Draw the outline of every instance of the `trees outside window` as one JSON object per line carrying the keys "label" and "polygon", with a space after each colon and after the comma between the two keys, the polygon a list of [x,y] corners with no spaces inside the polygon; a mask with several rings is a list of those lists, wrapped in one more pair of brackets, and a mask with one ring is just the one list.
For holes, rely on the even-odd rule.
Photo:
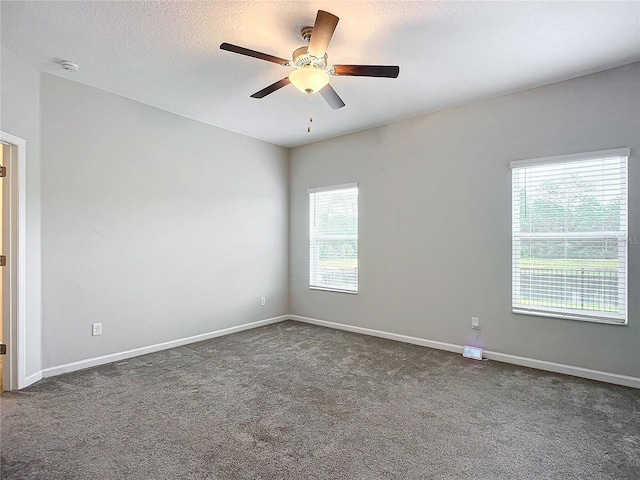
{"label": "trees outside window", "polygon": [[626,323],[627,261],[627,156],[625,151],[612,151],[518,162],[512,162],[513,194],[513,230],[512,241],[513,263],[513,310],[518,313],[541,314],[571,318],[619,323]]}

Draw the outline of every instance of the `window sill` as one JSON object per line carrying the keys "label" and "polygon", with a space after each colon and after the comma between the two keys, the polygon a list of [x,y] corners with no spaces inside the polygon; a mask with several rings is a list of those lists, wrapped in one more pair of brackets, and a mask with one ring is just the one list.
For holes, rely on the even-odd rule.
{"label": "window sill", "polygon": [[556,318],[594,323],[622,326],[629,325],[626,319],[619,320],[607,318],[583,316],[580,315],[550,312],[544,312],[529,310],[522,308],[513,307],[511,312],[518,314]]}
{"label": "window sill", "polygon": [[315,290],[331,292],[349,294],[353,295],[357,295],[359,291],[354,291],[338,289],[326,287],[309,286],[310,291],[311,290]]}

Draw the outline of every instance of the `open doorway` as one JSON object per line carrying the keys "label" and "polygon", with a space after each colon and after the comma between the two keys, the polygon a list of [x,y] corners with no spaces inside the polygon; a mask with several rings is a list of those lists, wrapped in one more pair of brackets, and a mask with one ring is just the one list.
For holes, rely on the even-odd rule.
{"label": "open doorway", "polygon": [[6,176],[0,179],[2,183],[1,192],[1,217],[2,231],[0,264],[7,263],[1,268],[1,285],[2,341],[7,347],[7,354],[2,356],[2,390],[16,390],[26,386],[26,332],[25,261],[25,239],[26,221],[25,200],[26,142],[22,139],[0,131],[0,146],[2,150],[2,157],[0,163],[4,168],[0,169]]}
{"label": "open doorway", "polygon": [[[6,352],[6,347],[4,331],[4,322],[3,295],[4,275],[0,275],[0,346],[2,346],[2,351],[0,351],[0,394],[5,390],[4,383],[4,359]],[[2,175],[0,175],[0,260],[0,268],[4,268],[4,261],[3,238],[5,229],[4,224],[5,216],[3,207],[5,202],[3,198],[4,190],[4,179]],[[0,171],[4,172],[5,158],[9,158],[10,153],[9,150],[10,146],[3,143],[0,146]]]}

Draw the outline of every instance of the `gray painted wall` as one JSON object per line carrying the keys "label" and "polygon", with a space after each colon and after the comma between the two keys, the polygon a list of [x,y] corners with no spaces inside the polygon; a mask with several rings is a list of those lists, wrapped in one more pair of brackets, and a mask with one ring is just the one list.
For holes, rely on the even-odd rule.
{"label": "gray painted wall", "polygon": [[[296,148],[291,152],[290,181],[291,212],[290,219],[291,313],[314,318],[461,345],[474,339],[476,332],[470,329],[470,316],[480,317],[482,331],[479,343],[494,351],[625,375],[640,377],[640,244],[629,245],[629,325],[617,326],[511,314],[511,160],[629,146],[632,150],[630,161],[630,235],[640,237],[640,62],[604,72]],[[308,290],[308,212],[306,188],[358,181],[360,186],[359,295]]]}
{"label": "gray painted wall", "polygon": [[[288,171],[288,150],[176,116],[105,92],[37,72],[2,47],[2,102],[0,129],[27,140],[27,376],[57,365],[207,332],[288,313],[463,345],[476,336],[469,326],[471,315],[481,317],[481,344],[491,350],[638,377],[640,372],[640,245],[630,244],[630,325],[622,327],[511,314],[510,310],[510,160],[626,146],[633,148],[630,166],[630,235],[640,237],[640,63],[294,149]],[[307,290],[307,187],[352,182],[360,183],[360,292],[357,296]],[[104,335],[90,337],[90,323],[103,322]],[[42,322],[41,333],[40,251],[42,251]],[[267,295],[267,307],[258,306],[261,295]],[[289,272],[293,288],[288,296]]]}
{"label": "gray painted wall", "polygon": [[37,374],[41,371],[41,287],[40,176],[40,73],[3,46],[0,53],[1,68],[0,91],[0,130],[23,139],[26,141],[26,300],[26,377]]}
{"label": "gray painted wall", "polygon": [[[43,369],[54,366],[200,334],[288,313],[288,150],[181,117],[115,95],[43,73],[41,86],[42,104],[42,187]],[[91,337],[91,323],[102,322],[103,336]],[[267,296],[267,306],[260,307],[260,296]]]}

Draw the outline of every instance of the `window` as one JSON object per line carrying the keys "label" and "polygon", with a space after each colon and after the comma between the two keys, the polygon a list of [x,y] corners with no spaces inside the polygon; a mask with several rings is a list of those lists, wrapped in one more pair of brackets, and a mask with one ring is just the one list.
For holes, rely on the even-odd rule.
{"label": "window", "polygon": [[620,149],[512,162],[512,288],[513,312],[610,323],[627,324],[627,163],[630,149]]}
{"label": "window", "polygon": [[353,293],[358,293],[358,189],[357,184],[349,184],[322,188],[308,189],[309,198],[310,226],[310,288]]}

